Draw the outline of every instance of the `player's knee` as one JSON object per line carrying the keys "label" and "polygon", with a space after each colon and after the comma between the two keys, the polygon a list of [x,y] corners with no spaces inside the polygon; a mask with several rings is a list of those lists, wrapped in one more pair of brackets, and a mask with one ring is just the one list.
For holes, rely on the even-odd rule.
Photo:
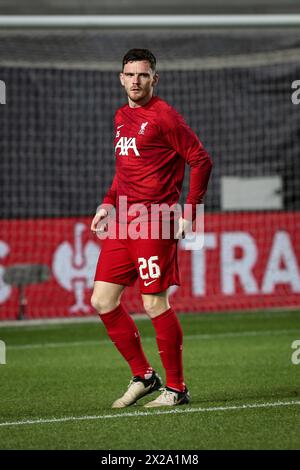
{"label": "player's knee", "polygon": [[144,308],[146,312],[150,317],[154,317],[158,315],[164,311],[165,309],[160,299],[154,296],[150,296],[145,299],[143,299],[143,302]]}
{"label": "player's knee", "polygon": [[112,298],[106,295],[96,294],[94,293],[91,298],[91,304],[96,311],[101,314],[106,313],[112,310],[117,307],[118,303],[116,298]]}
{"label": "player's knee", "polygon": [[91,298],[91,304],[94,309],[99,312],[100,311],[101,303],[101,298],[97,295],[93,294]]}

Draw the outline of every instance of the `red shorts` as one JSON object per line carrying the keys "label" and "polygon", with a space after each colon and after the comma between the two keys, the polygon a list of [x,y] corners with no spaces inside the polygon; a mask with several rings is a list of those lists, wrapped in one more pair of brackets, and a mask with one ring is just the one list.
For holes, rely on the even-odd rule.
{"label": "red shorts", "polygon": [[139,277],[140,292],[144,294],[152,294],[162,292],[172,285],[180,285],[180,282],[177,257],[177,240],[173,239],[141,239],[133,240],[128,238],[124,240],[120,239],[107,239],[103,241],[101,252],[98,261],[95,277],[95,281],[103,281],[131,287]]}

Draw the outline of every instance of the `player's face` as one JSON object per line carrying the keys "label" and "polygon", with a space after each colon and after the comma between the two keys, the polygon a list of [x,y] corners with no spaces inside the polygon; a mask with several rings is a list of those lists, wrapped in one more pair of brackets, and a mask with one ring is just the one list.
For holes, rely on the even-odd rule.
{"label": "player's face", "polygon": [[158,80],[158,75],[151,69],[150,64],[147,60],[143,61],[136,61],[128,62],[124,67],[123,71],[120,75],[120,80],[123,87],[124,87],[129,99],[129,104],[132,106],[142,106],[146,104],[151,98],[153,94],[153,87],[157,84]]}

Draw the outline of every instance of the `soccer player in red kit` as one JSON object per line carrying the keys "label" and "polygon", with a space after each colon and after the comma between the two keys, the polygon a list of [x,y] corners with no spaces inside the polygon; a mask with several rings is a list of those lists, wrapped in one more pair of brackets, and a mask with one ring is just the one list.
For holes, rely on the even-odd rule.
{"label": "soccer player in red kit", "polygon": [[[147,403],[146,407],[172,406],[189,403],[190,395],[184,382],[182,356],[183,333],[179,322],[168,300],[168,287],[180,284],[177,261],[177,244],[191,222],[184,213],[179,219],[177,234],[169,239],[153,238],[124,239],[119,236],[106,239],[103,243],[97,266],[91,303],[99,313],[111,339],[130,367],[133,378],[123,396],[113,403],[113,408],[128,407],[146,395],[161,388],[161,393],[156,399]],[[115,117],[115,142],[116,172],[113,182],[91,224],[91,231],[105,230],[105,222],[100,230],[102,219],[107,220],[111,207],[116,207],[117,225],[121,226],[124,213],[118,209],[120,198],[126,196],[127,204],[125,211],[128,217],[125,223],[135,219],[130,210],[132,204],[143,204],[149,212],[153,204],[166,204],[170,207],[178,202],[184,176],[185,162],[190,166],[190,186],[186,202],[192,209],[189,218],[195,218],[197,204],[201,203],[206,191],[212,164],[209,156],[198,138],[181,117],[170,105],[152,93],[158,81],[155,56],[148,49],[131,49],[124,57],[120,80],[128,98],[128,103],[117,110]],[[126,286],[130,286],[138,279],[144,307],[154,326],[159,353],[166,375],[166,383],[163,389],[160,377],[153,369],[143,351],[139,332],[133,320],[122,305],[121,296]]]}

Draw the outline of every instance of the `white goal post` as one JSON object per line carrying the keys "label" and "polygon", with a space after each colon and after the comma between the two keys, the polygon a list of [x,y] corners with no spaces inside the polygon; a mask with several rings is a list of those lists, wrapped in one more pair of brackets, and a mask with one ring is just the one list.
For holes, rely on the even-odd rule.
{"label": "white goal post", "polygon": [[254,27],[300,27],[300,14],[242,14],[232,15],[21,15],[6,15],[0,16],[0,28],[103,28],[190,28],[194,27],[199,28]]}

